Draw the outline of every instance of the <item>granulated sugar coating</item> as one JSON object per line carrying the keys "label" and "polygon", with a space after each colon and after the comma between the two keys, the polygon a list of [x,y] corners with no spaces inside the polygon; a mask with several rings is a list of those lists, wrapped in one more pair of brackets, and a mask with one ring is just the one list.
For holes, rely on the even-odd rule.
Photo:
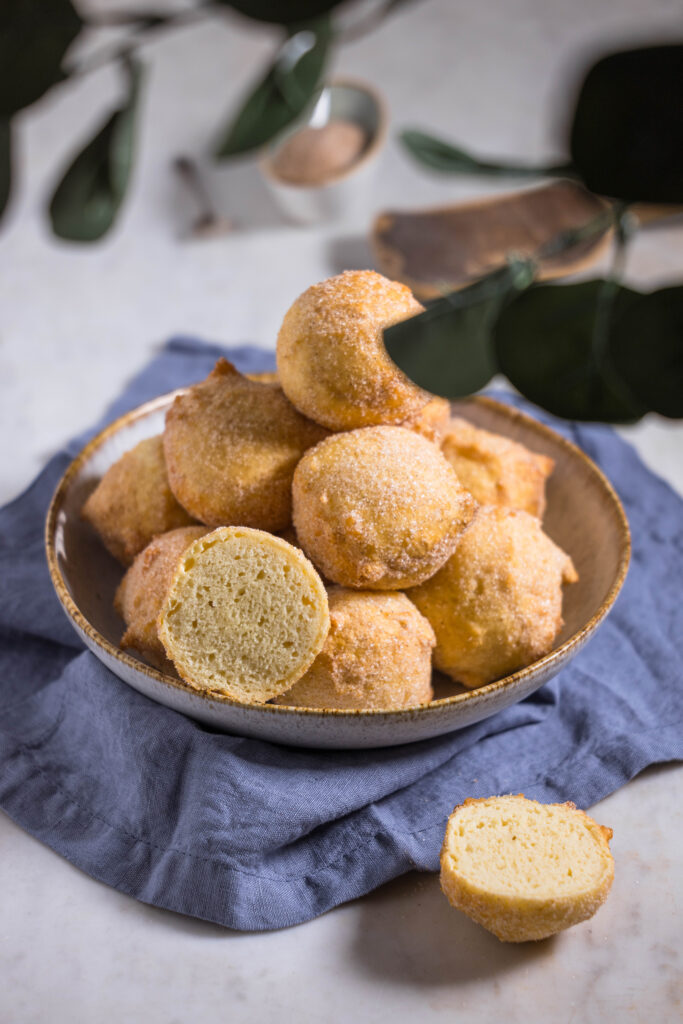
{"label": "granulated sugar coating", "polygon": [[304,676],[286,693],[275,699],[275,703],[298,707],[352,709],[398,709],[427,703],[433,698],[431,656],[435,641],[432,627],[404,594],[392,592],[379,593],[332,587],[328,590],[330,630],[322,650]]}
{"label": "granulated sugar coating", "polygon": [[428,402],[418,414],[403,421],[399,425],[407,427],[421,434],[435,443],[440,444],[449,426],[451,419],[451,406],[447,399],[437,396],[432,396]]}
{"label": "granulated sugar coating", "polygon": [[526,666],[549,652],[562,625],[562,584],[576,581],[578,577],[570,557],[545,534],[538,519],[526,512],[499,507],[481,506],[471,523],[459,538],[453,554],[441,570],[424,584],[410,591],[410,597],[434,628],[437,644],[434,654],[434,666],[466,686],[475,688]]}
{"label": "granulated sugar coating", "polygon": [[472,517],[476,503],[460,484],[456,475],[436,445],[405,427],[382,426],[361,429],[330,436],[305,455],[295,470],[293,485],[293,515],[297,535],[305,552],[328,579],[349,587],[388,590],[409,588],[429,578],[444,564],[454,550],[459,534]]}
{"label": "granulated sugar coating", "polygon": [[371,271],[348,271],[311,287],[296,300],[285,316],[277,341],[278,375],[286,395],[303,414],[334,431],[379,424],[397,424],[416,417],[431,397],[410,381],[388,356],[382,338],[382,329],[419,313],[423,309],[407,287]]}
{"label": "granulated sugar coating", "polygon": [[109,468],[87,500],[81,514],[96,529],[108,551],[127,567],[135,557],[158,534],[193,523],[193,518],[176,500],[169,485],[161,435],[140,441],[133,449],[126,452]]}
{"label": "granulated sugar coating", "polygon": [[294,469],[303,452],[327,434],[325,430],[300,414],[291,404],[277,385],[256,382],[243,376],[225,359],[220,359],[209,377],[177,398],[167,413],[164,445],[170,485],[179,502],[195,517],[209,526],[240,525],[275,531],[286,528],[291,522],[291,485]]}

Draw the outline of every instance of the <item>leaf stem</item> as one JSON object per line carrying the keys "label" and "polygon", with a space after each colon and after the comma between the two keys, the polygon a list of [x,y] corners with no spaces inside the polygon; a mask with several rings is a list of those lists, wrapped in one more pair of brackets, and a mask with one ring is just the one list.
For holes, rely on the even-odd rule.
{"label": "leaf stem", "polygon": [[622,201],[616,201],[610,211],[614,227],[614,244],[610,269],[598,293],[593,327],[591,349],[591,359],[597,372],[609,385],[613,392],[627,401],[632,402],[633,397],[612,364],[609,354],[611,326],[615,303],[620,290],[626,258],[627,245],[634,228],[628,209],[628,204]]}

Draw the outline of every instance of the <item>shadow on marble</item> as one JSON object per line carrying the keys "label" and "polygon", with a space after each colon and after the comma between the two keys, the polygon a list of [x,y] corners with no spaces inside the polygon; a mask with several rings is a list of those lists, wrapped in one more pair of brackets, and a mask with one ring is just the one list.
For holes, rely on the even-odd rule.
{"label": "shadow on marble", "polygon": [[327,261],[329,265],[329,269],[332,274],[337,274],[349,269],[375,269],[375,261],[367,237],[363,235],[356,236],[342,236],[330,240],[327,251]]}
{"label": "shadow on marble", "polygon": [[[233,233],[245,233],[281,228],[291,228],[292,224],[281,211],[264,182],[254,159],[241,159],[224,163],[198,162],[197,169],[202,189],[207,194],[212,209],[218,217],[233,223]],[[171,168],[169,172],[170,180],[162,198],[166,207],[165,212],[174,234],[185,240],[198,240],[192,238],[192,229],[200,212],[200,203],[190,187]]]}
{"label": "shadow on marble", "polygon": [[556,937],[538,942],[518,944],[504,943],[451,907],[440,890],[438,876],[412,873],[386,884],[359,902],[358,928],[351,951],[354,967],[367,975],[404,986],[430,988],[456,984],[465,984],[526,968],[554,954]]}

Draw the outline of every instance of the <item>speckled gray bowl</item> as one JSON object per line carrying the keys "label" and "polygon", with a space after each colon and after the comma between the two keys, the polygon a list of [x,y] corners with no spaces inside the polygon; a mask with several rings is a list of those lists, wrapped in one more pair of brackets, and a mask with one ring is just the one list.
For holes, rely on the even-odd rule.
{"label": "speckled gray bowl", "polygon": [[437,698],[430,704],[397,711],[319,711],[271,705],[246,705],[224,697],[202,693],[179,679],[165,675],[117,647],[124,625],[112,607],[113,595],[123,571],[107,553],[93,531],[79,516],[83,502],[108,467],[141,439],[162,432],[165,412],[175,395],[166,395],[146,404],[117,420],[91,441],[67,469],[56,490],[46,520],[46,547],[50,574],[58,596],[74,628],[94,654],[117,676],[150,698],[222,730],[298,746],[337,748],[356,748],[397,745],[443,734],[479,721],[528,696],[556,674],[578,653],[607,615],[625,579],[630,555],[629,529],[621,504],[605,476],[580,450],[543,425],[505,405],[484,397],[455,402],[455,412],[486,428],[502,433],[554,458],[557,465],[549,481],[545,530],[572,556],[581,580],[565,590],[564,609],[565,626],[553,651],[529,667],[479,689],[467,692],[443,679],[434,679]]}

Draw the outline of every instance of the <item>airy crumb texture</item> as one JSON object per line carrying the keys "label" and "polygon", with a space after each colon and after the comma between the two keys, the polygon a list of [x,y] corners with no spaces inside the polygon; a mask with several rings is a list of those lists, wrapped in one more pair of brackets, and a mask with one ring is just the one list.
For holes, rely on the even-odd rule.
{"label": "airy crumb texture", "polygon": [[276,699],[275,703],[301,707],[347,709],[397,709],[427,703],[433,698],[431,682],[431,653],[435,640],[432,627],[403,593],[377,593],[332,587],[328,591],[330,630],[322,650],[306,673],[291,689]]}
{"label": "airy crumb texture", "polygon": [[562,625],[562,584],[576,581],[578,577],[571,560],[543,531],[538,519],[525,512],[483,505],[458,540],[454,552],[442,569],[421,586],[410,590],[409,595],[434,628],[437,644],[434,654],[434,666],[466,686],[475,688],[526,666],[549,652]]}
{"label": "airy crumb texture", "polygon": [[194,516],[208,526],[243,525],[271,531],[283,529],[291,523],[291,485],[294,468],[306,449],[320,441],[328,432],[298,413],[278,386],[251,380],[241,374],[226,359],[220,359],[207,379],[176,398],[166,417],[164,445],[170,485],[179,502]]}
{"label": "airy crumb texture", "polygon": [[159,618],[159,635],[167,654],[183,679],[196,687],[222,693],[246,703],[262,703],[285,691],[304,674],[322,648],[329,629],[328,599],[321,579],[301,551],[281,539],[265,532],[239,527],[222,527],[195,541],[183,554],[167,599]]}
{"label": "airy crumb texture", "polygon": [[609,847],[612,830],[598,824],[573,804],[542,804],[519,795],[468,800],[454,810],[449,818],[441,854],[441,887],[449,902],[503,941],[518,942],[543,939],[593,916],[607,897],[614,877],[614,862]]}
{"label": "airy crumb texture", "polygon": [[443,437],[442,451],[455,470],[462,484],[481,504],[498,505],[523,510],[542,519],[546,507],[545,483],[554,466],[554,462],[550,457],[532,452],[523,445],[501,435],[478,428],[463,419],[455,417],[450,422]]}
{"label": "airy crumb texture", "polygon": [[108,551],[124,565],[130,565],[137,554],[157,535],[194,522],[193,518],[176,500],[169,485],[161,436],[156,436],[142,441],[116,461],[107,471],[85,503],[81,515],[96,529]]}
{"label": "airy crumb texture", "polygon": [[355,588],[391,590],[414,586],[433,575],[450,557],[460,533],[473,514],[475,502],[464,489],[436,445],[404,427],[383,426],[366,428],[332,435],[307,453],[296,468],[293,485],[293,509],[295,529],[303,549],[327,579]]}
{"label": "airy crumb texture", "polygon": [[332,430],[345,430],[384,423],[397,424],[416,416],[431,397],[415,385],[400,371],[387,354],[382,337],[383,329],[418,313],[423,309],[406,286],[389,280],[372,271],[347,271],[311,287],[296,300],[285,316],[277,341],[277,366],[281,384],[290,401],[305,415]]}
{"label": "airy crumb texture", "polygon": [[116,592],[114,604],[117,611],[127,625],[120,644],[121,648],[131,648],[137,651],[158,668],[167,669],[169,665],[163,646],[158,638],[157,620],[169,591],[177,570],[181,556],[191,543],[208,532],[204,526],[191,526],[176,529],[156,537],[136,558],[124,576]]}

